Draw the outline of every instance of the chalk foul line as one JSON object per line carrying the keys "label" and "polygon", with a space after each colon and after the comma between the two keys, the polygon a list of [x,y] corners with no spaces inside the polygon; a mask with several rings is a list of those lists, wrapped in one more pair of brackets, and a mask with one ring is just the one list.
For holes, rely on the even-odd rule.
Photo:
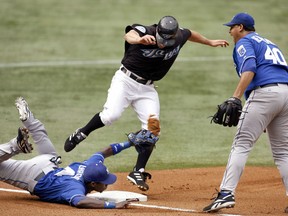
{"label": "chalk foul line", "polygon": [[[199,213],[199,212],[193,209],[178,208],[174,207],[162,206],[157,205],[153,205],[137,203],[130,203],[130,206],[142,207],[147,208],[161,209],[166,210],[176,211],[185,212],[195,213]],[[30,194],[29,192],[24,190],[8,189],[4,188],[0,188],[0,191],[10,192],[17,193],[21,193]],[[240,216],[242,215],[228,214],[215,214],[213,215],[222,216]]]}

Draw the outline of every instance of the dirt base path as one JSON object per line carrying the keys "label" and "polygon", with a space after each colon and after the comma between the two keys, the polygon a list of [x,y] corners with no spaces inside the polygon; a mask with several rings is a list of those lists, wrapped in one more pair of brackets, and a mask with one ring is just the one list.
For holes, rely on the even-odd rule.
{"label": "dirt base path", "polygon": [[[43,202],[39,201],[37,197],[26,194],[0,191],[0,199],[1,203],[0,208],[1,215],[18,216],[51,216],[55,215],[68,216],[93,216],[97,215],[106,216],[117,216],[121,215],[130,216],[158,216],[169,215],[173,216],[196,215],[220,215],[224,216],[241,215],[288,215],[284,213],[285,206],[288,206],[288,200],[285,194],[285,190],[277,168],[273,167],[246,167],[243,175],[237,189],[236,200],[236,206],[232,209],[223,209],[217,213],[211,214],[201,212],[204,206],[210,204],[215,188],[219,187],[225,167],[218,167],[214,168],[199,168],[164,171],[151,171],[152,178],[148,183],[151,189],[145,194],[149,197],[147,202],[141,202],[141,204],[171,207],[171,208],[190,209],[195,212],[186,212],[155,208],[150,208],[131,206],[126,209],[105,209],[101,210],[91,209],[79,209],[64,205]],[[127,173],[116,173],[118,177],[118,181],[113,185],[108,188],[108,190],[119,190],[135,192],[142,192],[126,180]],[[17,189],[4,183],[0,183],[0,188],[4,188]]]}

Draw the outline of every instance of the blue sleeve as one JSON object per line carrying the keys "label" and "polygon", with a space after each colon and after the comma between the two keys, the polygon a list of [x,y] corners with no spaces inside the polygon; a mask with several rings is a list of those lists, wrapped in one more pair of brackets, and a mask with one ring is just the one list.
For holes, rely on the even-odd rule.
{"label": "blue sleeve", "polygon": [[241,70],[241,74],[242,73],[246,71],[251,71],[255,73],[256,73],[256,59],[254,58],[250,58],[245,61]]}
{"label": "blue sleeve", "polygon": [[85,194],[85,190],[84,186],[82,187],[71,185],[70,186],[66,191],[61,194],[62,199],[66,200],[72,206],[76,206],[78,202],[86,198]]}
{"label": "blue sleeve", "polygon": [[249,59],[249,65],[248,63],[245,67],[253,70],[253,72],[256,72],[256,62],[255,65],[255,69],[253,69],[253,60],[251,62],[250,59],[255,59],[254,60],[254,62],[256,58],[253,46],[251,42],[249,39],[244,37],[238,41],[234,49],[233,56],[236,69],[240,77],[241,75],[241,73],[248,70],[243,70],[243,68],[247,60],[248,61]]}
{"label": "blue sleeve", "polygon": [[70,200],[70,204],[71,206],[75,206],[82,200],[86,199],[86,196],[85,195],[77,194],[78,195],[74,195]]}

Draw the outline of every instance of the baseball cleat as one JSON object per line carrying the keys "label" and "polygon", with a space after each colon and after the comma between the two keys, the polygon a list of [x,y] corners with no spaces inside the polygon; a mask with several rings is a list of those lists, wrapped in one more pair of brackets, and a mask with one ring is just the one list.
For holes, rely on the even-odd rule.
{"label": "baseball cleat", "polygon": [[139,188],[140,190],[145,191],[149,190],[149,186],[146,183],[147,178],[151,179],[151,177],[152,177],[150,173],[137,171],[134,171],[130,173],[127,177],[128,180]]}
{"label": "baseball cleat", "polygon": [[16,109],[17,107],[19,114],[19,118],[21,121],[25,121],[29,118],[30,114],[30,110],[29,109],[28,104],[23,97],[20,97],[15,100]]}
{"label": "baseball cleat", "polygon": [[230,192],[222,192],[220,191],[215,199],[210,205],[206,206],[203,210],[205,212],[216,212],[223,208],[233,208],[235,205],[235,200],[234,195]]}
{"label": "baseball cleat", "polygon": [[69,152],[73,150],[76,146],[77,145],[87,137],[87,136],[78,129],[73,133],[73,134],[69,136],[65,142],[64,149],[67,152]]}
{"label": "baseball cleat", "polygon": [[31,153],[33,149],[32,144],[28,142],[29,134],[29,132],[27,128],[21,128],[21,127],[18,129],[17,144],[20,150],[24,153]]}

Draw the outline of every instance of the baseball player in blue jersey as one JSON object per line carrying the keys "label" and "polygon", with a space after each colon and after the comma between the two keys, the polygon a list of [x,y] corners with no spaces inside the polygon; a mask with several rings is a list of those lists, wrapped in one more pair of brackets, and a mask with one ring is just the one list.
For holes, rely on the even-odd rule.
{"label": "baseball player in blue jersey", "polygon": [[[91,132],[106,125],[110,125],[120,118],[125,109],[130,105],[136,113],[141,123],[142,129],[147,129],[147,122],[150,116],[152,115],[159,120],[160,110],[160,104],[158,94],[154,85],[154,81],[159,81],[166,75],[176,59],[181,49],[187,41],[199,43],[213,47],[226,47],[229,43],[224,40],[210,40],[206,38],[199,33],[185,28],[180,28],[176,19],[171,16],[164,16],[157,24],[149,25],[135,24],[127,26],[125,30],[125,52],[119,68],[116,72],[112,80],[108,93],[107,99],[103,110],[95,115],[84,127],[78,129],[66,139],[64,148],[67,153],[76,147],[75,146],[85,139]],[[152,153],[153,149],[149,145],[144,151],[138,152],[138,158],[132,172],[127,177],[132,183],[138,186],[140,190],[147,191],[149,187],[146,182],[147,177],[151,178],[151,174],[144,172],[147,163]]]}
{"label": "baseball player in blue jersey", "polygon": [[[55,149],[48,136],[44,126],[39,120],[34,117],[23,97],[16,99],[16,106],[19,112],[20,118],[25,128],[18,129],[18,136],[7,143],[0,145],[0,180],[7,183],[28,191],[33,195],[37,196],[43,201],[66,204],[79,208],[126,208],[130,201],[114,202],[106,202],[102,200],[87,197],[86,194],[92,191],[104,192],[109,184],[113,184],[116,180],[116,176],[110,173],[104,164],[104,158],[114,155],[131,146],[130,142],[118,143],[112,144],[104,150],[96,153],[86,160],[82,162],[75,162],[64,168],[59,168],[60,158],[57,154]],[[33,149],[28,140],[29,137],[28,132],[29,131],[36,145],[39,155],[29,160],[16,160],[10,158],[20,153],[30,153]]]}
{"label": "baseball player in blue jersey", "polygon": [[240,101],[243,94],[246,100],[241,114],[232,146],[227,165],[222,181],[218,195],[212,203],[202,210],[206,212],[214,212],[220,209],[234,207],[235,203],[235,191],[245,166],[249,153],[260,136],[266,129],[268,134],[272,152],[275,163],[279,171],[288,195],[288,68],[283,54],[276,44],[269,40],[261,36],[255,32],[253,17],[246,13],[238,13],[229,23],[223,24],[231,28],[229,32],[233,38],[235,43],[235,47],[233,51],[233,57],[237,73],[240,78],[240,80],[233,95],[233,100],[229,100],[232,104],[236,101]]}

